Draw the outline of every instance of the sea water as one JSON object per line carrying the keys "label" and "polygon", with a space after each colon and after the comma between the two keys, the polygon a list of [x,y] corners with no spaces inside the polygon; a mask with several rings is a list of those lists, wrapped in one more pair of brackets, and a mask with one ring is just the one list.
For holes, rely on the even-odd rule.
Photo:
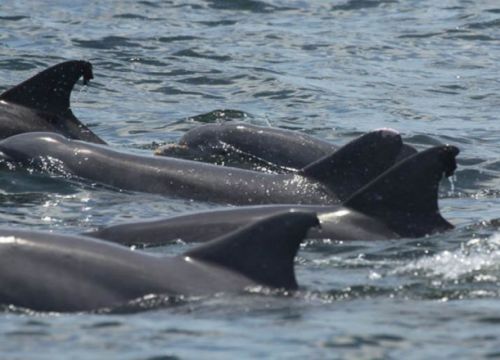
{"label": "sea water", "polygon": [[[141,306],[87,314],[36,313],[7,306],[0,315],[0,358],[5,359],[98,359],[253,358],[271,357],[290,358],[500,358],[500,122],[500,5],[498,1],[358,0],[337,1],[223,0],[64,1],[4,0],[0,3],[0,90],[4,90],[63,60],[82,59],[93,62],[95,78],[88,87],[78,85],[72,95],[72,109],[77,117],[114,148],[149,155],[159,145],[176,142],[185,131],[205,123],[234,120],[301,131],[340,145],[374,128],[389,127],[400,131],[406,141],[421,150],[445,142],[461,148],[454,182],[443,181],[440,192],[440,209],[456,230],[419,239],[347,242],[326,240],[304,242],[295,265],[301,291],[291,294],[260,293],[210,296],[194,299],[142,299]],[[217,207],[213,204],[156,195],[120,191],[97,184],[4,171],[0,172],[0,224],[17,228],[55,231],[71,234],[121,222],[162,217]],[[170,256],[185,251],[190,246],[180,243],[149,250]]]}

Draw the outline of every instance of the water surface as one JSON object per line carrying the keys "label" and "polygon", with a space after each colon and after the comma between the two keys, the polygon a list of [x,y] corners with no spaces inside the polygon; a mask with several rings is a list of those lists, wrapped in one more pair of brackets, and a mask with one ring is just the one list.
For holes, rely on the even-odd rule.
{"label": "water surface", "polygon": [[[143,299],[141,304],[147,311],[125,308],[102,314],[36,314],[9,307],[1,314],[0,345],[3,359],[47,358],[106,359],[111,356],[125,359],[220,358],[277,356],[295,358],[500,358],[500,246],[499,217],[500,125],[498,119],[500,98],[500,6],[497,1],[408,1],[360,0],[338,1],[200,1],[62,1],[4,0],[0,5],[0,90],[6,89],[50,65],[69,59],[84,59],[93,62],[95,78],[88,87],[78,86],[72,96],[72,109],[77,116],[114,147],[148,155],[158,145],[174,142],[187,130],[203,123],[233,120],[297,130],[342,144],[366,131],[382,127],[393,127],[419,149],[445,142],[460,147],[459,168],[451,186],[446,180],[441,187],[440,204],[444,216],[458,226],[454,231],[421,239],[346,243],[329,241],[304,243],[297,261],[297,275],[302,290],[295,294],[269,294],[225,295],[196,299]],[[0,172],[1,225],[74,233],[113,223],[171,215],[210,208],[216,205],[153,195],[117,191],[99,185]],[[178,244],[153,250],[167,255],[182,253],[188,245]]]}

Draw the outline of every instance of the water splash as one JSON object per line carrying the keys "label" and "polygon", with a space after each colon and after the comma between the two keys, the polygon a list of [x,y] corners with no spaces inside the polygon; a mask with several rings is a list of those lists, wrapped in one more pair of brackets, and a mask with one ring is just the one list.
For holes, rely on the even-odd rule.
{"label": "water splash", "polygon": [[268,115],[266,114],[263,119],[266,125],[267,126],[271,128],[273,127],[273,126]]}
{"label": "water splash", "polygon": [[500,268],[500,233],[497,233],[486,239],[475,238],[465,243],[457,251],[444,251],[430,257],[426,257],[410,263],[394,270],[394,273],[411,273],[415,275],[424,275],[441,278],[445,280],[458,280],[472,276],[475,281],[480,281],[485,280],[492,281],[498,281],[498,275],[497,273]]}
{"label": "water splash", "polygon": [[456,179],[456,174],[452,174],[454,175],[448,177],[448,180],[450,184],[450,191],[448,192],[448,196],[453,196],[455,192],[455,185],[457,178]]}

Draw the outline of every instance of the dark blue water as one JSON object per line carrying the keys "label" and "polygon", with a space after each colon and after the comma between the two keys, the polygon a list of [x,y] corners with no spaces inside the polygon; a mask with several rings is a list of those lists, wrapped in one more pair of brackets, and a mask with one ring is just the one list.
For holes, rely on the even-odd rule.
{"label": "dark blue water", "polygon": [[[421,149],[437,143],[450,143],[460,148],[459,168],[453,181],[442,183],[440,206],[445,217],[458,226],[454,231],[426,238],[375,242],[306,242],[297,261],[298,279],[303,288],[295,295],[258,294],[210,297],[191,300],[146,298],[139,304],[149,311],[120,310],[103,314],[34,314],[11,307],[0,314],[0,350],[2,359],[44,358],[105,359],[235,358],[268,356],[298,358],[500,358],[500,161],[500,79],[500,4],[496,1],[318,1],[197,1],[65,1],[3,0],[0,4],[0,90],[4,90],[48,66],[67,59],[87,59],[94,64],[95,80],[87,87],[77,86],[71,99],[74,113],[114,147],[148,155],[158,145],[176,141],[186,130],[203,123],[235,119],[251,123],[298,130],[342,144],[365,131],[387,126],[399,130],[408,142]],[[0,221],[2,225],[73,233],[112,223],[177,214],[215,205],[144,194],[121,192],[101,186],[1,172],[0,177]],[[188,247],[179,244],[152,250],[176,255]]]}

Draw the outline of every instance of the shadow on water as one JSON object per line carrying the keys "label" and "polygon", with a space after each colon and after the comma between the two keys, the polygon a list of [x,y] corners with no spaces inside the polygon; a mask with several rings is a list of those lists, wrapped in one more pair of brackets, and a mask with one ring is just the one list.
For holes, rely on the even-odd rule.
{"label": "shadow on water", "polygon": [[254,0],[205,0],[209,7],[218,10],[249,11],[255,13],[266,13],[276,11],[282,11],[292,9],[287,7],[279,7],[265,2]]}
{"label": "shadow on water", "polygon": [[374,8],[386,4],[393,4],[398,2],[395,0],[350,0],[342,4],[332,6],[332,11],[352,11],[365,9]]}

